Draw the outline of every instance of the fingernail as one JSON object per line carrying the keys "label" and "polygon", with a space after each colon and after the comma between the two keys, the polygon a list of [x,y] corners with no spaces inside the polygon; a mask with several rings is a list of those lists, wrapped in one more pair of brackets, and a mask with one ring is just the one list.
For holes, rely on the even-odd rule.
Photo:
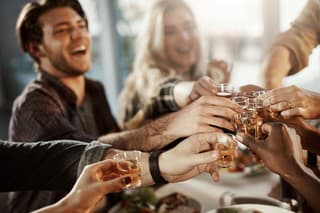
{"label": "fingernail", "polygon": [[122,179],[122,183],[124,183],[126,185],[130,184],[132,181],[131,177],[128,176]]}

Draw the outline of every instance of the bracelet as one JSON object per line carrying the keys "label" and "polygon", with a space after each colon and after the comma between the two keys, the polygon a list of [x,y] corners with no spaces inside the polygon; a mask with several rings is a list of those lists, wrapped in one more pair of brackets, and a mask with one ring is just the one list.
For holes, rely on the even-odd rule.
{"label": "bracelet", "polygon": [[168,183],[162,176],[160,172],[159,165],[159,158],[160,154],[164,152],[166,150],[160,150],[152,152],[151,153],[149,157],[149,169],[152,177],[156,185],[162,185]]}

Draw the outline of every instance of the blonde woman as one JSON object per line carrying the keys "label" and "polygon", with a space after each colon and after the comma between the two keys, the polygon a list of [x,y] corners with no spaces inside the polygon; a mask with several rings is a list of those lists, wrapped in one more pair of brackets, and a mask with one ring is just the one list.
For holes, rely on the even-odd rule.
{"label": "blonde woman", "polygon": [[[138,39],[138,49],[133,71],[129,76],[120,97],[120,120],[123,125],[134,117],[138,113],[139,120],[157,117],[167,112],[176,111],[190,102],[204,95],[214,95],[214,80],[208,77],[204,77],[207,63],[205,59],[199,36],[199,32],[194,15],[189,6],[182,0],[159,0],[154,3],[147,15],[145,25]],[[221,61],[217,63],[221,68]]]}

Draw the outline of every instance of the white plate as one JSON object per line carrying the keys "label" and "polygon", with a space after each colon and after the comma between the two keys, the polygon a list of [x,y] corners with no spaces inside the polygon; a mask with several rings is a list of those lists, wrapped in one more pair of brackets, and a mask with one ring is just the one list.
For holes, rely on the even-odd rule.
{"label": "white plate", "polygon": [[[261,211],[263,213],[294,213],[294,212],[281,208],[273,206],[256,204],[240,204],[238,205],[233,205],[229,207],[219,208],[219,210],[228,209],[239,209],[239,213],[253,212],[253,210]],[[207,212],[208,213],[218,213],[218,209],[214,209]]]}
{"label": "white plate", "polygon": [[223,181],[227,181],[231,180],[232,181],[243,177],[247,177],[254,176],[266,173],[269,170],[260,164],[255,164],[253,165],[252,165],[245,167],[243,171],[229,171],[225,169],[221,169],[220,172],[220,180]]}

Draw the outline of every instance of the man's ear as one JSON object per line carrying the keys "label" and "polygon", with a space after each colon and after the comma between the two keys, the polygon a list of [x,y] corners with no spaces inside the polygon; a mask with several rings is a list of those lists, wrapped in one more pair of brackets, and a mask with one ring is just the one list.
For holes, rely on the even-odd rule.
{"label": "man's ear", "polygon": [[30,55],[34,58],[38,60],[42,57],[46,56],[45,55],[43,48],[41,44],[36,42],[31,42],[27,44],[27,49]]}

